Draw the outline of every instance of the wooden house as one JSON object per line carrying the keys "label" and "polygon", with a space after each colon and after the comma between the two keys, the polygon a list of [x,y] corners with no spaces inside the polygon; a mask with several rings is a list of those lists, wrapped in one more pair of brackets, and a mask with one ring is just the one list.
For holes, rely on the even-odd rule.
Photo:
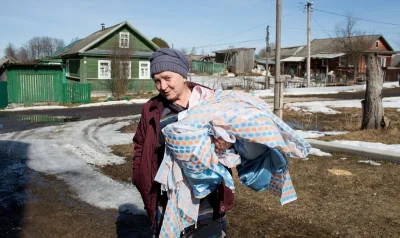
{"label": "wooden house", "polygon": [[47,59],[61,59],[66,68],[66,76],[68,81],[87,83],[92,83],[92,91],[99,91],[104,90],[104,80],[111,80],[112,70],[111,66],[113,57],[119,57],[117,52],[124,52],[124,61],[129,71],[127,74],[130,81],[134,82],[148,80],[151,86],[150,65],[149,58],[159,47],[142,34],[128,22],[123,22],[113,26],[105,27],[102,23],[102,28],[86,37],[72,43]]}
{"label": "wooden house", "polygon": [[223,50],[214,51],[215,55],[215,63],[224,63],[227,65],[228,71],[237,74],[241,74],[250,73],[254,67],[255,57],[255,48],[231,48]]}

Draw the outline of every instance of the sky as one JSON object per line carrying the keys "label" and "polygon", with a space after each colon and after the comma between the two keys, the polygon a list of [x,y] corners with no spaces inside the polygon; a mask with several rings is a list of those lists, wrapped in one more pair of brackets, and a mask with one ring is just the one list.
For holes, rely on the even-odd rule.
{"label": "sky", "polygon": [[[178,49],[186,48],[190,52],[194,46],[198,54],[233,47],[254,47],[258,49],[265,46],[266,26],[270,24],[270,36],[271,42],[275,42],[276,0],[205,0],[199,1],[177,0],[71,0],[64,2],[45,0],[0,0],[1,13],[0,18],[0,57],[4,56],[4,49],[9,42],[13,43],[17,48],[35,36],[47,36],[64,39],[66,44],[70,43],[73,38],[83,38],[100,29],[103,22],[108,27],[127,20],[147,38],[160,37]],[[396,0],[314,0],[311,27],[311,39],[335,37],[335,25],[344,21],[345,17],[325,13],[320,10],[344,15],[351,14],[356,17],[374,21],[386,22],[392,24],[382,24],[359,20],[356,28],[372,34],[382,34],[395,50],[400,50],[400,1]],[[282,0],[282,19],[281,42],[282,47],[301,45],[306,44],[307,14],[304,8],[304,2],[297,0]]]}

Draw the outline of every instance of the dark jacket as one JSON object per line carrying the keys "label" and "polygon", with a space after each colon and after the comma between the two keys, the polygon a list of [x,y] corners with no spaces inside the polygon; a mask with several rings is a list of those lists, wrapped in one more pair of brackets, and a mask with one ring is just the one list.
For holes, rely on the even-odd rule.
{"label": "dark jacket", "polygon": [[[163,98],[159,95],[151,99],[144,105],[139,123],[133,140],[134,146],[133,169],[132,183],[136,186],[142,197],[144,205],[151,223],[154,222],[156,208],[157,190],[159,188],[160,184],[154,181],[154,179],[159,167],[160,155],[162,160],[163,151],[161,152],[158,146],[158,134],[160,130],[160,116],[164,108]],[[220,205],[219,209],[220,213],[224,213],[232,209],[233,205],[234,196],[232,191],[222,183],[218,188],[218,197],[220,201]],[[193,89],[197,84],[188,82],[189,89]]]}

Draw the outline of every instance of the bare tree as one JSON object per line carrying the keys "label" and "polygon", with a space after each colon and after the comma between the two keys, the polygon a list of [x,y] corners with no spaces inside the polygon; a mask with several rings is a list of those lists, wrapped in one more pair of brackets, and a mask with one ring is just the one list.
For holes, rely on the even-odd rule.
{"label": "bare tree", "polygon": [[339,37],[335,39],[335,44],[338,52],[346,53],[348,60],[352,61],[354,66],[354,80],[356,77],[360,60],[364,59],[366,63],[366,75],[367,83],[365,96],[365,100],[363,100],[363,108],[362,129],[376,129],[382,127],[383,118],[382,97],[383,78],[382,74],[382,70],[378,60],[378,54],[366,52],[372,41],[372,37],[365,34],[365,32],[360,31],[355,28],[357,21],[350,14],[344,23],[342,23],[336,26],[336,35]]}
{"label": "bare tree", "polygon": [[184,48],[184,47],[179,50],[185,55],[189,54],[188,53],[188,52],[187,48]]}
{"label": "bare tree", "polygon": [[[267,47],[263,47],[258,51],[257,56],[258,54],[258,58],[266,58],[267,53],[266,48]],[[271,53],[275,48],[275,43],[271,42],[273,43],[270,43],[270,49],[269,49]]]}
{"label": "bare tree", "polygon": [[131,74],[131,58],[135,49],[129,48],[120,48],[119,41],[117,40],[113,43],[113,47],[111,50],[111,80],[104,81],[105,86],[112,91],[113,94],[116,98],[121,99],[128,92],[129,88],[129,81]]}
{"label": "bare tree", "polygon": [[43,36],[45,37],[34,37],[28,41],[26,49],[28,50],[29,54],[29,59],[32,60],[43,58],[52,54],[58,50],[66,46],[64,40]]}
{"label": "bare tree", "polygon": [[191,54],[192,55],[196,55],[197,51],[196,53],[196,48],[194,47],[192,47],[190,55]]}
{"label": "bare tree", "polygon": [[21,62],[28,62],[29,60],[29,53],[27,49],[25,47],[21,46],[18,51],[17,54],[17,60]]}
{"label": "bare tree", "polygon": [[4,55],[10,57],[14,59],[17,59],[17,51],[15,47],[12,43],[8,43],[8,44],[4,50]]}
{"label": "bare tree", "polygon": [[371,43],[371,37],[367,36],[365,32],[356,29],[357,19],[353,18],[349,13],[345,21],[337,24],[335,27],[336,35],[337,37],[334,42],[334,47],[336,51],[346,53],[347,57],[347,62],[349,62],[349,65],[353,65],[353,80],[356,80],[359,67],[359,62],[364,56],[365,51]]}

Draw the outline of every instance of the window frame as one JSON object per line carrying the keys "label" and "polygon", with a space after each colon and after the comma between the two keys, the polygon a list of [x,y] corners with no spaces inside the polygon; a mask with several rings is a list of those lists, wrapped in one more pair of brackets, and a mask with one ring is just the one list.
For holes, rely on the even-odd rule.
{"label": "window frame", "polygon": [[375,48],[378,48],[379,46],[379,41],[376,41],[375,44]]}
{"label": "window frame", "polygon": [[[130,36],[129,32],[120,32],[119,35],[119,47],[122,48],[129,48],[129,40]],[[124,45],[122,44],[122,40],[125,40],[121,37],[123,36],[126,36],[126,45]]]}
{"label": "window frame", "polygon": [[[139,72],[138,78],[141,79],[151,79],[150,70],[150,61],[138,61],[138,68],[139,70],[138,74]],[[144,76],[143,77],[141,73],[142,69],[142,64],[147,64],[147,74]]]}
{"label": "window frame", "polygon": [[[98,60],[98,79],[111,79],[111,60]],[[109,66],[108,75],[104,76],[101,75],[101,64],[104,63],[108,63]]]}
{"label": "window frame", "polygon": [[387,61],[385,56],[383,56],[383,58],[382,56],[380,60],[381,66],[382,67],[386,67],[386,63]]}

